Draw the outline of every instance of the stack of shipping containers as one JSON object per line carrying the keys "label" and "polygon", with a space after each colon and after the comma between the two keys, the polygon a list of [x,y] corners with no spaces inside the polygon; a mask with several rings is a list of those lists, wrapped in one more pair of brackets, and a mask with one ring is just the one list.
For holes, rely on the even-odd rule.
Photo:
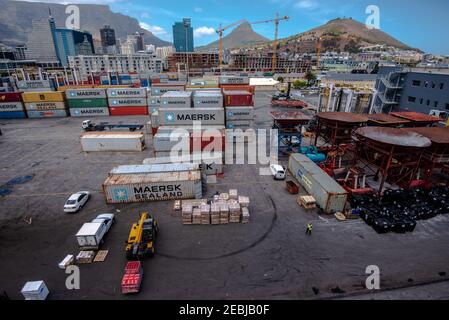
{"label": "stack of shipping containers", "polygon": [[148,115],[147,92],[146,88],[119,88],[117,89],[107,89],[107,94],[110,114],[114,116],[117,115]]}
{"label": "stack of shipping containers", "polygon": [[65,101],[65,96],[64,92],[47,91],[45,92],[26,92],[22,93],[22,97],[28,117],[29,118],[44,118],[51,117],[49,118],[60,117],[67,117],[67,111]]}
{"label": "stack of shipping containers", "polygon": [[6,93],[0,93],[0,119],[21,119],[26,118],[26,115],[22,101],[21,94],[20,92],[8,92]]}
{"label": "stack of shipping containers", "polygon": [[87,88],[85,89],[72,89],[66,90],[66,94],[67,104],[70,112],[70,116],[74,117],[93,116],[109,116],[108,101],[106,95],[106,89],[101,89]]}

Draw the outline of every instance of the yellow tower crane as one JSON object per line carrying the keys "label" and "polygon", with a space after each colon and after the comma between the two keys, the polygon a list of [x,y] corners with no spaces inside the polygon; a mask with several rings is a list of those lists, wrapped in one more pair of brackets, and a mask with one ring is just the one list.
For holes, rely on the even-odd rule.
{"label": "yellow tower crane", "polygon": [[274,19],[259,21],[251,23],[252,24],[270,23],[274,22],[275,24],[275,35],[273,45],[272,66],[272,70],[273,74],[276,70],[277,66],[277,53],[278,39],[278,35],[279,25],[280,21],[288,20],[291,19],[287,16],[279,17],[279,13],[276,13],[276,18]]}

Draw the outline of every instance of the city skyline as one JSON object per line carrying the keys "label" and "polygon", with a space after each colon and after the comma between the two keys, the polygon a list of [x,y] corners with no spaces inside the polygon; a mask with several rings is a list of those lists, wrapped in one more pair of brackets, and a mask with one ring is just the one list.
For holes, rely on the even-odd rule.
{"label": "city skyline", "polygon": [[[350,17],[361,22],[365,21],[368,15],[365,11],[368,5],[377,5],[380,10],[380,29],[410,46],[434,54],[449,54],[449,36],[447,32],[449,24],[445,16],[449,9],[449,3],[444,0],[431,0],[426,2],[415,0],[400,0],[392,2],[385,0],[372,1],[366,0],[356,0],[342,4],[337,0],[253,0],[241,1],[231,0],[227,1],[213,0],[205,2],[200,0],[182,1],[176,0],[157,4],[151,1],[137,0],[102,0],[98,1],[90,0],[75,0],[70,2],[104,4],[109,5],[112,11],[122,13],[137,19],[142,28],[149,30],[156,36],[163,40],[173,42],[172,27],[173,23],[187,17],[192,19],[196,46],[205,45],[219,38],[215,31],[221,23],[226,25],[241,19],[255,21],[273,18],[277,11],[282,15],[287,14],[291,17],[290,21],[281,25],[279,32],[280,39],[309,30],[337,17]],[[270,39],[274,38],[274,28],[271,24],[253,26],[253,30]],[[62,3],[54,0],[35,1],[30,2]]]}

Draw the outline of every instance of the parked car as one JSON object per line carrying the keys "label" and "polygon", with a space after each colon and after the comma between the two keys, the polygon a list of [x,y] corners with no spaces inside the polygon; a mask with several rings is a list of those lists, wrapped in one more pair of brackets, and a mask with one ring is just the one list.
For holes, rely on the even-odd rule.
{"label": "parked car", "polygon": [[284,180],[286,176],[285,171],[285,169],[280,165],[275,164],[271,164],[270,167],[270,169],[275,180]]}
{"label": "parked car", "polygon": [[115,218],[114,214],[110,213],[99,214],[95,219],[92,220],[93,223],[98,222],[102,222],[105,224],[106,228],[106,232],[108,232],[110,228],[115,222]]}
{"label": "parked car", "polygon": [[90,192],[86,191],[81,191],[74,194],[72,194],[66,202],[64,206],[64,212],[69,213],[74,213],[80,211],[84,206],[86,204],[90,197]]}

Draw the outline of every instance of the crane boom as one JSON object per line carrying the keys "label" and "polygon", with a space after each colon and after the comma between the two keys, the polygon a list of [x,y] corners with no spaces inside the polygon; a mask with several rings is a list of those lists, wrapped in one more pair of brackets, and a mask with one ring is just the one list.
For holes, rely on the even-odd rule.
{"label": "crane boom", "polygon": [[219,29],[215,32],[219,34],[219,64],[220,68],[221,68],[223,60],[223,32],[230,28],[239,24],[243,22],[245,22],[245,20],[240,20],[238,21],[233,23],[227,26],[223,27],[220,25]]}

